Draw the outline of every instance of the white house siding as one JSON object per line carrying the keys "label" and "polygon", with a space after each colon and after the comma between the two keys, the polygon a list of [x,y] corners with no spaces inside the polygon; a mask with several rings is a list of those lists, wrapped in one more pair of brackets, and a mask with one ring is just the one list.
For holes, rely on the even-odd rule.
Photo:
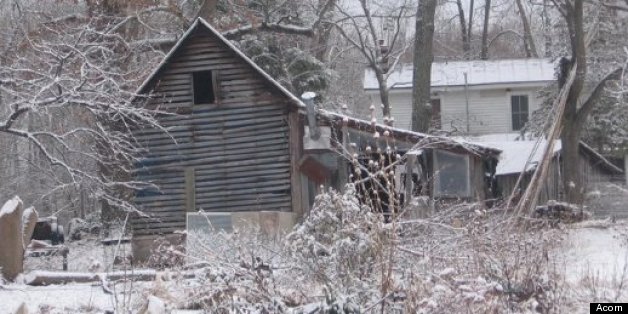
{"label": "white house siding", "polygon": [[[441,104],[442,129],[448,131],[456,130],[460,133],[476,135],[512,132],[511,102],[510,95],[528,95],[530,114],[539,107],[542,100],[536,94],[544,85],[508,86],[496,86],[469,86],[468,91],[469,113],[469,133],[466,132],[467,120],[465,90],[460,87],[444,89],[436,87],[432,89],[436,94],[435,98],[440,98]],[[411,89],[392,89],[390,93],[391,113],[395,120],[395,127],[410,129],[412,116]],[[381,100],[377,91],[367,91],[376,109],[375,113],[378,121],[382,122]]]}

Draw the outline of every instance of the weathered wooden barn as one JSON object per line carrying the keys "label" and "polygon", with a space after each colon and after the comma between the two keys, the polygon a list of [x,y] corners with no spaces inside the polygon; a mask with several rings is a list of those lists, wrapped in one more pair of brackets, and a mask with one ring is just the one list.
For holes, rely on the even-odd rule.
{"label": "weathered wooden barn", "polygon": [[186,229],[189,214],[201,209],[207,212],[254,212],[270,211],[300,215],[304,211],[297,163],[300,157],[301,137],[299,130],[299,110],[305,105],[258,67],[240,51],[202,19],[198,18],[139,89],[137,94],[148,94],[150,98],[148,105],[177,115],[160,117],[160,121],[167,131],[156,129],[137,130],[136,138],[148,150],[137,168],[138,179],[154,183],[159,189],[142,191],[136,195],[135,202],[149,217],[135,216],[132,221],[135,252],[149,247],[155,235],[162,235],[176,239],[174,232]]}
{"label": "weathered wooden barn", "polygon": [[[243,222],[258,221],[262,228],[275,229],[290,228],[308,209],[321,185],[340,189],[350,179],[346,155],[337,153],[347,148],[360,156],[368,155],[367,146],[393,150],[398,154],[408,153],[417,142],[424,148],[412,152],[430,164],[424,171],[427,182],[437,182],[429,188],[431,195],[445,197],[459,196],[482,199],[486,197],[486,173],[494,170],[499,150],[393,128],[388,126],[314,109],[290,93],[202,19],[197,19],[194,23],[137,92],[148,97],[147,105],[173,113],[158,118],[165,129],[139,129],[135,135],[145,151],[136,167],[137,179],[155,184],[156,188],[143,190],[136,194],[135,201],[144,214],[132,218],[134,255],[140,259],[147,256],[155,236],[163,236],[173,241],[182,239],[176,231],[191,230],[201,221],[211,220],[212,224],[229,231]],[[456,171],[464,171],[460,177]]]}

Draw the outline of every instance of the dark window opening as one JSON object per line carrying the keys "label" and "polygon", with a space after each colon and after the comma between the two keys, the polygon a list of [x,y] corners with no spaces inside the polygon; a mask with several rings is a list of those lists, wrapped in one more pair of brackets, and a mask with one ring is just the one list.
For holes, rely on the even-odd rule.
{"label": "dark window opening", "polygon": [[470,165],[469,156],[457,154],[439,150],[435,150],[434,153],[435,161],[434,159],[435,175],[436,175],[434,188],[435,196],[456,197],[471,197],[470,180]]}
{"label": "dark window opening", "polygon": [[216,99],[216,85],[214,73],[211,71],[203,71],[199,72],[193,72],[193,90],[194,104],[211,104],[215,103]]}
{"label": "dark window opening", "polygon": [[515,131],[521,130],[528,121],[529,114],[528,97],[527,95],[518,95],[516,96],[511,96],[511,102],[512,124],[512,129]]}

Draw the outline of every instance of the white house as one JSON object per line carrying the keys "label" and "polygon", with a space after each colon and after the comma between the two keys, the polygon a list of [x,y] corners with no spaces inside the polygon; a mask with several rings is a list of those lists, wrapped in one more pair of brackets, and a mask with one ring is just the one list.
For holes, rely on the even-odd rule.
{"label": "white house", "polygon": [[[434,62],[432,68],[431,89],[435,123],[446,131],[456,130],[461,134],[477,135],[518,131],[529,119],[531,113],[539,107],[541,100],[538,96],[538,90],[556,80],[554,65],[550,59],[513,59],[504,60]],[[412,64],[403,64],[392,70],[388,80],[392,116],[395,120],[394,126],[411,129],[412,77]],[[373,72],[367,68],[364,80],[364,89],[374,105],[381,104],[377,81]],[[381,122],[381,109],[374,111]]]}

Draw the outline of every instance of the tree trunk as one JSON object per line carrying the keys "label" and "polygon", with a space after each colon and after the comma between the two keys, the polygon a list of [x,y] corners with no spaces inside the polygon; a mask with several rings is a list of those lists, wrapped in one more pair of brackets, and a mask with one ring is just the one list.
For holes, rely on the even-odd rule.
{"label": "tree trunk", "polygon": [[538,58],[538,54],[536,48],[533,38],[529,22],[527,17],[526,12],[521,0],[516,0],[516,3],[523,26],[524,32],[524,38],[523,36],[524,44],[524,48],[526,52],[526,58]]}
{"label": "tree trunk", "polygon": [[488,32],[490,16],[491,2],[491,0],[485,0],[484,15],[484,17],[482,35],[481,51],[480,58],[483,60],[488,60]]}
{"label": "tree trunk", "polygon": [[315,58],[324,63],[327,64],[329,60],[328,56],[329,46],[329,41],[333,27],[331,24],[324,21],[329,12],[331,12],[335,6],[338,0],[319,0],[318,7],[319,12],[318,21],[314,25],[314,34],[312,42],[314,50],[314,54]]}
{"label": "tree trunk", "polygon": [[572,52],[571,66],[575,63],[577,67],[575,79],[569,91],[567,98],[564,116],[563,117],[563,129],[561,134],[562,146],[563,176],[563,186],[565,190],[565,197],[567,202],[575,204],[582,204],[583,198],[583,181],[580,172],[578,149],[581,131],[583,127],[583,123],[578,123],[585,120],[578,117],[578,104],[586,75],[587,71],[586,58],[586,51],[583,20],[583,5],[582,0],[575,0],[573,4],[565,6],[567,23],[569,29]]}
{"label": "tree trunk", "polygon": [[552,36],[549,30],[550,26],[550,18],[548,12],[548,5],[549,7],[548,1],[550,0],[543,0],[543,5],[542,18],[543,22],[544,44],[544,57],[548,58],[551,57]]}
{"label": "tree trunk", "polygon": [[415,35],[413,81],[412,131],[424,132],[428,131],[431,118],[430,94],[431,74],[431,68],[434,57],[432,49],[434,30],[434,19],[437,0],[423,0],[419,2],[416,18]]}
{"label": "tree trunk", "polygon": [[584,187],[579,156],[580,126],[576,125],[570,121],[565,121],[561,135],[562,149],[561,155],[563,170],[561,172],[563,176],[563,186],[565,193],[565,200],[569,202],[569,203],[581,205],[584,200]]}
{"label": "tree trunk", "polygon": [[198,13],[198,17],[200,17],[208,21],[210,21],[213,16],[215,15],[217,6],[218,0],[204,0],[200,8]]}
{"label": "tree trunk", "polygon": [[382,108],[383,117],[391,118],[390,117],[391,115],[390,110],[389,95],[386,78],[385,80],[384,75],[384,74],[381,69],[374,69],[375,71],[379,86],[380,97]]}
{"label": "tree trunk", "polygon": [[466,57],[467,59],[471,59],[471,46],[472,34],[473,24],[474,4],[474,0],[469,0],[469,14],[467,32],[468,49]]}
{"label": "tree trunk", "polygon": [[[469,34],[467,30],[466,20],[465,18],[463,6],[461,0],[457,0],[456,3],[457,4],[459,21],[461,29],[462,41],[462,46],[465,60],[466,59],[468,59],[470,55],[470,45]],[[419,7],[422,6],[420,2]],[[433,16],[432,14],[432,18],[433,20]]]}

